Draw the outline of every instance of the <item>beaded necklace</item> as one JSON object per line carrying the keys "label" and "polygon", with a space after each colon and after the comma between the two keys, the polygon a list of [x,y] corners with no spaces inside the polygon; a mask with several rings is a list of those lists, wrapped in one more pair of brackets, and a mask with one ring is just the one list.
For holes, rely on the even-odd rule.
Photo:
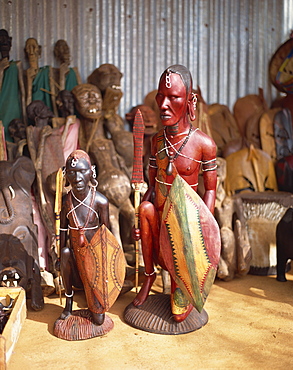
{"label": "beaded necklace", "polygon": [[[164,129],[164,133],[165,145],[164,149],[169,160],[168,164],[166,168],[166,174],[171,176],[172,172],[172,165],[175,160],[180,154],[180,153],[187,143],[191,135],[194,131],[193,126],[190,125],[190,128],[188,133],[186,137],[180,140],[176,143],[172,144],[167,137],[166,133],[166,129]],[[172,148],[174,150],[175,154],[171,155],[170,156],[168,148]],[[174,146],[177,145],[182,142],[183,142],[178,150]],[[169,145],[166,144],[168,143]]]}
{"label": "beaded necklace", "polygon": [[[85,243],[84,231],[97,228],[99,227],[98,223],[96,226],[92,227],[87,227],[89,220],[91,212],[95,213],[97,218],[99,217],[97,212],[93,209],[93,205],[95,197],[95,189],[90,189],[89,193],[87,195],[82,201],[77,198],[72,191],[70,193],[73,197],[78,203],[74,208],[73,206],[72,199],[70,199],[70,202],[72,206],[71,210],[67,213],[67,218],[71,212],[74,220],[74,222],[77,226],[78,227],[73,227],[69,226],[70,229],[78,230],[79,234],[79,243],[80,247],[84,247]],[[79,226],[77,216],[75,211],[79,206],[83,205],[88,208],[88,211],[86,219],[84,224],[83,226]],[[92,198],[89,206],[85,202],[91,193],[92,193]]]}

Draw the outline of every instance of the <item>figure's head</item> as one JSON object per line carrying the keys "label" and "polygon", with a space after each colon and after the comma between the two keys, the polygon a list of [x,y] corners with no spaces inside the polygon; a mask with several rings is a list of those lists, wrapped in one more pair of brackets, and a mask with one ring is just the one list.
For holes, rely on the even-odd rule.
{"label": "figure's head", "polygon": [[60,117],[65,117],[65,118],[70,115],[74,115],[74,98],[72,92],[67,90],[63,90],[58,93],[58,94],[56,98],[56,104],[58,108],[58,112]]}
{"label": "figure's head", "polygon": [[75,86],[72,91],[74,98],[75,102],[75,106],[80,115],[88,119],[95,119],[99,118],[102,107],[102,98],[100,90],[94,85],[90,84],[81,84]]}
{"label": "figure's head", "polygon": [[95,69],[92,73],[88,78],[88,82],[97,86],[101,92],[103,95],[108,87],[109,87],[113,89],[121,90],[121,79],[123,75],[115,65],[111,64],[102,64],[99,68]]}
{"label": "figure's head", "polygon": [[35,100],[30,103],[27,107],[27,114],[28,118],[34,125],[38,127],[42,127],[47,124],[48,124],[50,118],[54,117],[54,115],[50,108],[46,106],[44,102],[40,100]]}
{"label": "figure's head", "polygon": [[146,105],[142,104],[136,106],[132,108],[130,112],[125,115],[126,119],[130,124],[132,128],[133,126],[134,119],[138,109],[140,110],[142,115],[145,127],[145,134],[152,134],[157,131],[156,130],[159,122],[158,121],[157,116],[153,109]]}
{"label": "figure's head", "polygon": [[18,142],[18,141],[26,138],[26,125],[21,121],[23,120],[16,118],[18,119],[14,119],[9,123],[8,128],[9,133],[12,138],[13,138],[14,142]]}
{"label": "figure's head", "polygon": [[11,48],[12,42],[12,37],[9,37],[9,35],[7,31],[5,29],[1,29],[0,32],[0,50],[2,57],[3,58],[8,57],[9,59],[9,53]]}
{"label": "figure's head", "polygon": [[182,119],[188,114],[189,114],[191,120],[195,119],[194,109],[195,110],[194,102],[196,98],[192,90],[192,77],[188,69],[181,65],[173,65],[166,69],[161,76],[159,83],[156,99],[160,112],[160,114],[163,125],[168,126],[174,125]]}
{"label": "figure's head", "polygon": [[91,162],[89,156],[85,151],[81,150],[76,150],[71,153],[68,157],[66,161],[66,168],[65,166],[66,174],[66,179],[70,184],[75,195],[76,194],[84,194],[88,188],[90,184],[90,182],[94,183],[94,167],[91,166]]}
{"label": "figure's head", "polygon": [[37,62],[41,55],[42,47],[40,46],[35,38],[28,38],[26,41],[24,50],[26,55],[28,59],[30,64],[34,62],[37,63]]}
{"label": "figure's head", "polygon": [[54,48],[54,54],[57,60],[58,60],[62,63],[67,63],[69,66],[70,62],[70,49],[66,41],[62,39],[61,39],[57,41]]}

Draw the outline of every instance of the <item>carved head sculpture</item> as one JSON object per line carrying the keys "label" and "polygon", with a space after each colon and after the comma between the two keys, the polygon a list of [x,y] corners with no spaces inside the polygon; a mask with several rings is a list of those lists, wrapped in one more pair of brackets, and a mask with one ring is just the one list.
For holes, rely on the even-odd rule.
{"label": "carved head sculpture", "polygon": [[0,32],[0,52],[2,56],[2,58],[8,58],[9,60],[9,53],[11,48],[12,42],[12,38],[11,36],[10,38],[8,33],[5,29],[1,29]]}
{"label": "carved head sculpture", "polygon": [[117,67],[112,64],[102,64],[99,68],[95,69],[92,73],[88,78],[88,82],[97,86],[100,90],[103,96],[105,93],[107,88],[110,87],[114,89],[121,89],[120,81],[123,76],[123,75],[119,70]]}
{"label": "carved head sculpture", "polygon": [[85,151],[81,150],[76,150],[70,154],[67,159],[65,168],[66,170],[66,179],[70,184],[75,195],[82,194],[80,195],[85,195],[90,183],[95,185],[96,181],[94,177],[95,175],[95,166],[92,166],[89,155]]}
{"label": "carved head sculpture", "polygon": [[58,108],[58,112],[60,117],[64,117],[65,118],[69,116],[70,115],[74,115],[74,98],[73,93],[67,90],[63,90],[58,93],[58,94],[56,98],[56,104]]}
{"label": "carved head sculpture", "polygon": [[57,41],[54,48],[54,54],[56,58],[56,59],[60,61],[60,63],[64,63],[69,65],[71,60],[70,51],[70,49],[66,41],[62,39],[61,39]]}
{"label": "carved head sculpture", "polygon": [[72,91],[74,98],[75,102],[75,106],[79,114],[85,118],[90,119],[96,119],[100,117],[102,106],[102,98],[100,90],[94,85],[90,84],[81,84],[74,87]]}
{"label": "carved head sculpture", "polygon": [[140,110],[142,115],[145,127],[145,132],[144,130],[145,135],[150,135],[154,134],[157,130],[157,127],[159,123],[158,120],[157,116],[154,110],[150,107],[144,104],[142,104],[136,106],[132,108],[130,112],[125,115],[126,120],[130,123],[131,127],[133,127],[133,123],[135,115],[138,109]]}
{"label": "carved head sculpture", "polygon": [[37,127],[41,127],[41,128],[49,124],[49,122],[50,118],[54,117],[54,115],[50,108],[46,106],[44,102],[40,100],[35,100],[30,103],[27,107],[27,114],[28,118],[32,123],[33,125]]}
{"label": "carved head sculpture", "polygon": [[10,136],[11,136],[15,143],[17,143],[21,140],[26,139],[26,126],[22,121],[21,119],[13,119],[9,124],[8,128]]}
{"label": "carved head sculpture", "polygon": [[24,50],[29,62],[30,66],[37,66],[38,64],[38,59],[40,58],[42,50],[42,47],[40,46],[35,38],[28,38],[26,41]]}
{"label": "carved head sculpture", "polygon": [[108,113],[112,114],[116,112],[123,94],[121,90],[121,79],[123,75],[115,65],[111,64],[102,64],[99,68],[95,69],[92,73],[88,78],[88,82],[97,86],[100,90],[102,94],[103,98],[103,110]]}

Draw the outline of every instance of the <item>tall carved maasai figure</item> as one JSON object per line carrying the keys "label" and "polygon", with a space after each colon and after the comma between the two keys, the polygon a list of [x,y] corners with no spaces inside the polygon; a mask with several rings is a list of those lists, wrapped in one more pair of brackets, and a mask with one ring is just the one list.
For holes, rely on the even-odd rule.
{"label": "tall carved maasai figure", "polygon": [[[220,251],[220,239],[218,226],[213,216],[216,194],[217,177],[216,168],[216,146],[213,140],[189,122],[195,120],[196,96],[192,91],[192,78],[190,72],[182,65],[173,65],[165,70],[160,79],[156,98],[163,127],[153,138],[149,167],[149,187],[139,208],[140,228],[135,229],[134,236],[141,241],[145,267],[145,278],[141,289],[131,305],[125,311],[126,322],[148,331],[173,334],[196,330],[207,322],[203,306],[215,277]],[[171,280],[171,312],[166,313],[168,323],[157,324],[159,320],[154,320],[156,327],[149,327],[147,323],[140,325],[132,316],[131,310],[140,309],[142,313],[144,306],[153,301],[154,296],[148,296],[156,277],[155,264],[170,272]],[[201,324],[182,330],[178,327],[195,313],[203,316],[197,320]],[[204,190],[202,198],[197,194],[200,170],[202,171]],[[154,313],[163,316],[162,305],[154,303]],[[170,327],[170,332],[164,329],[162,327]],[[170,311],[170,303],[165,310]]]}
{"label": "tall carved maasai figure", "polygon": [[[71,189],[62,201],[63,205],[61,211],[61,236],[60,241],[61,253],[60,269],[65,290],[66,302],[65,307],[59,319],[55,324],[55,333],[59,338],[71,340],[84,339],[104,334],[113,328],[113,321],[104,314],[115,301],[123,285],[125,274],[125,260],[123,252],[113,235],[109,230],[109,204],[107,198],[96,190],[97,182],[95,178],[95,171],[86,152],[77,149],[68,156],[66,163],[66,180],[71,184]],[[72,314],[73,294],[73,287],[80,287],[84,287],[88,310],[79,310]],[[66,243],[68,233],[70,245]]]}

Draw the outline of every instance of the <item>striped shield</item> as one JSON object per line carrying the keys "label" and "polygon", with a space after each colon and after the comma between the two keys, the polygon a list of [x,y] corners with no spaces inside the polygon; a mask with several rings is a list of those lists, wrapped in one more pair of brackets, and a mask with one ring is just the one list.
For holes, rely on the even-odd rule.
{"label": "striped shield", "polygon": [[198,194],[194,191],[184,179],[177,175],[173,183],[165,203],[162,218],[162,222],[160,234],[160,244],[164,261],[169,272],[176,283],[181,289],[192,305],[200,312],[208,295],[215,278],[220,254],[221,244],[219,227],[214,217]]}

